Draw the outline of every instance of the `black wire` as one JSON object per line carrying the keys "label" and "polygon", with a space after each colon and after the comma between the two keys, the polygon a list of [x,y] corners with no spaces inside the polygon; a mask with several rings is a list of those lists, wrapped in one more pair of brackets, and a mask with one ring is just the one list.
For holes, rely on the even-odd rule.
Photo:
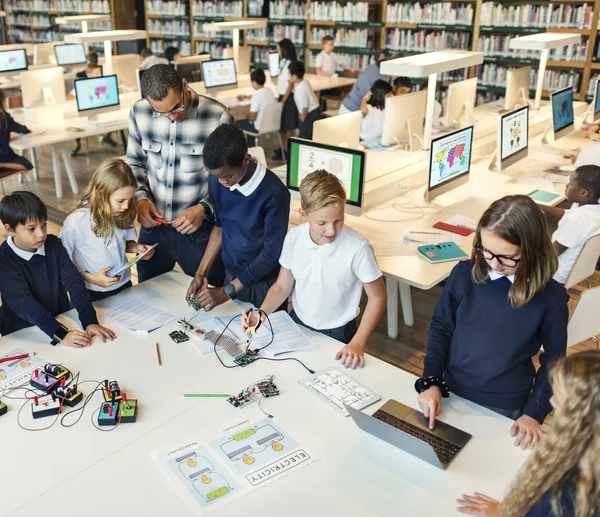
{"label": "black wire", "polygon": [[213,346],[214,352],[222,366],[226,368],[232,368],[241,367],[241,365],[236,363],[235,365],[226,365],[221,358],[218,353],[217,349],[217,345],[219,341],[227,330],[231,323],[237,318],[241,316],[242,315],[236,315],[228,322],[224,329],[215,341]]}
{"label": "black wire", "polygon": [[23,430],[35,432],[36,431],[42,431],[50,429],[58,420],[60,416],[60,412],[63,406],[63,401],[60,402],[59,410],[51,424],[45,427],[39,428],[30,428],[23,426],[20,422],[20,418],[21,412],[26,405],[31,401],[27,400],[20,408],[17,414],[17,423]]}
{"label": "black wire", "polygon": [[114,430],[119,426],[121,422],[121,418],[118,414],[118,408],[117,411],[117,415],[118,417],[117,422],[112,428],[108,429],[104,429],[97,425],[94,421],[94,417],[96,413],[100,411],[102,407],[102,405],[94,411],[91,416],[91,421],[94,427],[99,430],[103,432],[109,432]]}
{"label": "black wire", "polygon": [[307,367],[303,362],[296,358],[291,357],[283,358],[269,358],[261,356],[260,356],[255,358],[255,361],[262,360],[272,361],[276,362],[287,361],[295,361],[301,364],[310,374],[314,374],[316,372],[315,371]]}
{"label": "black wire", "polygon": [[262,313],[264,313],[268,322],[271,333],[271,340],[267,344],[260,348],[254,350],[255,354],[262,350],[266,348],[272,344],[274,340],[274,333],[272,325],[269,317],[266,313],[266,312],[260,309],[259,310],[259,318]]}
{"label": "black wire", "polygon": [[[84,384],[90,382],[94,382],[97,384],[93,391],[90,392],[81,406],[66,413],[61,417],[60,424],[64,427],[72,427],[78,423],[81,419],[88,403],[90,402],[92,397],[97,391],[101,391],[104,381],[93,381],[89,380],[87,381],[83,381],[78,385]],[[73,423],[69,424],[64,423],[65,418],[69,415],[80,412],[81,412],[78,417]]]}

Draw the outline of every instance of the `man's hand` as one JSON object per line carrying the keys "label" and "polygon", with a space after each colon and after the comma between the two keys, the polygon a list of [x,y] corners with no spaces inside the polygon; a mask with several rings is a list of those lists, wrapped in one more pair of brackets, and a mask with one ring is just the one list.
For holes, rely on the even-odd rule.
{"label": "man's hand", "polygon": [[137,217],[138,221],[144,228],[149,228],[161,225],[153,219],[151,215],[153,213],[158,217],[162,217],[156,206],[146,199],[142,199],[137,204]]}
{"label": "man's hand", "polygon": [[436,386],[432,386],[418,395],[418,403],[424,416],[429,419],[429,428],[434,430],[435,423],[435,419],[441,412],[441,401],[442,397],[440,389]]}
{"label": "man's hand", "polygon": [[224,303],[230,299],[224,292],[222,288],[213,288],[205,287],[199,294],[196,298],[198,302],[203,308],[207,312]]}
{"label": "man's hand", "polygon": [[530,449],[534,449],[541,439],[543,435],[542,430],[542,426],[534,419],[526,415],[522,415],[519,419],[516,420],[510,430],[511,438],[516,436],[514,445],[521,448],[523,450]]}
{"label": "man's hand", "polygon": [[335,359],[340,361],[342,365],[346,368],[356,369],[357,367],[364,368],[364,346],[351,341],[350,343],[339,350],[335,357]]}
{"label": "man's hand", "polygon": [[111,287],[119,282],[122,277],[119,275],[112,277],[107,276],[107,272],[113,269],[113,265],[102,269],[94,274],[87,272],[89,273],[84,274],[84,280],[92,284],[105,288]]}
{"label": "man's hand", "polygon": [[463,494],[461,498],[457,499],[458,506],[457,508],[458,512],[481,517],[497,517],[499,514],[500,503],[497,501],[481,493],[475,492],[473,496]]}
{"label": "man's hand", "polygon": [[107,339],[113,341],[116,337],[115,333],[112,330],[97,324],[93,324],[86,327],[86,332],[91,341],[95,337],[101,338],[102,342],[106,342]]}
{"label": "man's hand", "polygon": [[92,339],[87,333],[80,331],[76,330],[72,330],[67,333],[64,339],[60,342],[66,346],[78,348],[86,347],[92,345]]}
{"label": "man's hand", "polygon": [[188,302],[208,286],[208,278],[201,274],[196,273],[187,291],[186,296],[186,301]]}
{"label": "man's hand", "polygon": [[196,205],[183,210],[180,214],[171,224],[180,234],[190,234],[199,229],[205,218],[204,209],[202,205]]}

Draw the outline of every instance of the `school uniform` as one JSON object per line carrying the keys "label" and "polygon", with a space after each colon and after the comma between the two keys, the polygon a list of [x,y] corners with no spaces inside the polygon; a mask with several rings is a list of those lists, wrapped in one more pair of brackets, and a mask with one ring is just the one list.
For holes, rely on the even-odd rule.
{"label": "school uniform", "polygon": [[[575,510],[576,488],[572,475],[564,484],[558,495],[557,504],[563,517],[571,517],[575,515]],[[558,517],[555,513],[552,503],[553,495],[552,487],[543,494],[539,500],[528,510],[524,517]],[[591,509],[592,513],[588,517],[599,516],[598,509]]]}
{"label": "school uniform", "polygon": [[[298,115],[298,111],[295,104],[293,94],[288,97],[282,108],[281,125],[281,131],[294,131],[298,126],[299,120]],[[290,61],[286,59],[280,59],[280,72],[277,80],[277,84],[279,99],[281,101],[287,91],[291,76],[289,72],[289,67]]]}
{"label": "school uniform", "polygon": [[[247,120],[236,121],[236,125],[245,131],[258,132],[260,129],[264,111],[267,105],[275,103],[275,98],[273,92],[270,88],[261,87],[251,96],[250,112],[257,114],[255,121]],[[247,137],[249,146],[252,147],[256,144],[256,138],[249,135]]]}
{"label": "school uniform", "polygon": [[0,247],[0,289],[2,305],[0,309],[1,334],[6,335],[21,329],[35,325],[52,338],[61,325],[54,317],[70,309],[70,300],[77,310],[81,324],[84,330],[90,325],[99,323],[88,293],[77,269],[73,263],[58,237],[48,234],[44,245],[31,253],[18,248],[10,236]]}
{"label": "school uniform", "polygon": [[[429,331],[423,376],[443,377],[451,392],[507,416],[517,417],[524,413],[541,423],[551,410],[550,399],[552,391],[548,378],[548,368],[566,354],[568,311],[567,303],[569,298],[563,286],[553,279],[523,307],[513,309],[507,297],[515,277],[500,276],[492,271],[484,283],[475,283],[471,277],[472,265],[470,261],[463,261],[454,267],[434,311]],[[544,345],[544,351],[540,357],[541,366],[536,373],[532,359]]]}
{"label": "school uniform", "polygon": [[370,141],[376,139],[381,138],[383,130],[384,118],[384,111],[371,105],[367,105],[367,115],[363,115],[361,122],[360,133],[360,141]]}
{"label": "school uniform", "polygon": [[[10,139],[11,133],[27,134],[31,132],[27,127],[16,122],[9,113],[4,112],[4,114],[0,113],[0,163],[16,163],[25,167],[25,170],[30,170],[34,168],[31,162],[24,157],[16,154],[10,146]],[[1,120],[3,116],[5,120]]]}
{"label": "school uniform", "polygon": [[306,108],[308,112],[306,119],[299,122],[299,138],[312,139],[313,129],[314,122],[321,118],[321,111],[318,102],[310,84],[307,80],[304,79],[294,86],[294,99],[299,115]]}
{"label": "school uniform", "polygon": [[[335,52],[327,53],[322,50],[316,57],[316,69],[320,68],[324,72],[333,77],[337,76],[336,73],[338,68],[344,60]],[[322,111],[327,110],[327,102],[324,96],[327,95],[339,95],[342,91],[338,88],[334,88],[321,91],[321,98],[320,107]]]}
{"label": "school uniform", "polygon": [[293,312],[292,317],[299,323],[309,328],[330,336],[344,343],[350,342],[357,330],[356,315],[363,289],[363,284],[372,282],[383,276],[375,260],[373,251],[367,240],[352,229],[344,226],[333,242],[321,245],[316,244],[311,240],[308,222],[291,229],[286,236],[279,262],[281,266],[291,271],[296,281],[292,293]]}
{"label": "school uniform", "polygon": [[[112,238],[108,242],[96,235],[93,230],[94,225],[89,208],[83,207],[70,214],[66,219],[61,230],[60,237],[64,247],[79,271],[87,271],[92,274],[110,266],[114,268],[107,273],[115,272],[127,262],[126,253],[127,241],[136,241],[137,233],[134,227],[126,229],[120,229],[115,226]],[[90,291],[92,301],[102,299],[117,293],[131,286],[131,271],[129,267],[120,273],[121,278],[115,285],[108,287],[102,287],[85,281],[86,288]]]}
{"label": "school uniform", "polygon": [[142,63],[138,66],[140,70],[145,70],[150,68],[158,64],[169,64],[169,62],[166,58],[158,56],[152,55],[144,59]]}
{"label": "school uniform", "polygon": [[552,236],[552,240],[568,248],[559,257],[559,267],[553,278],[562,284],[564,284],[577,258],[587,239],[600,231],[600,204],[589,204],[580,206],[578,203],[573,203],[570,209],[565,211],[563,216],[558,223],[558,227]]}

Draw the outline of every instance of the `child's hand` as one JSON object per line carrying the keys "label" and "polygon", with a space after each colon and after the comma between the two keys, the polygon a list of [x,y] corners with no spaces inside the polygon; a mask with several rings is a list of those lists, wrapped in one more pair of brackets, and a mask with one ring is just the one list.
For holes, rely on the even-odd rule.
{"label": "child's hand", "polygon": [[66,346],[78,348],[86,347],[92,345],[92,339],[87,333],[80,331],[76,330],[72,330],[67,333],[64,339],[60,342]]}
{"label": "child's hand", "polygon": [[[150,246],[138,243],[137,243],[132,252],[133,253],[137,254],[141,254],[145,252]],[[156,249],[152,249],[151,251],[146,254],[143,258],[143,260],[147,260],[151,258],[154,254]]]}
{"label": "child's hand", "polygon": [[89,273],[85,274],[85,280],[92,284],[105,288],[110,287],[116,284],[120,281],[121,277],[120,275],[113,277],[107,276],[107,272],[113,269],[113,266],[103,268],[103,269],[93,274]]}
{"label": "child's hand", "polygon": [[497,501],[481,493],[475,492],[473,496],[469,496],[464,493],[457,501],[458,505],[457,510],[461,513],[465,513],[476,516],[483,517],[496,517],[499,513],[500,503]]}
{"label": "child's hand", "polygon": [[356,369],[358,367],[363,368],[365,363],[364,358],[364,346],[351,342],[345,346],[336,354],[335,359],[340,361],[342,365],[346,368]]}
{"label": "child's hand", "polygon": [[208,279],[204,276],[197,273],[191,283],[186,294],[186,302],[188,302],[199,294],[201,290],[205,289],[208,285]]}
{"label": "child's hand", "polygon": [[535,448],[543,436],[541,425],[534,419],[526,415],[522,415],[519,419],[516,420],[510,430],[511,437],[516,437],[514,445],[521,448],[523,450]]}
{"label": "child's hand", "polygon": [[[258,323],[259,316],[262,323],[266,319],[266,315],[262,312],[255,310],[251,312],[245,308],[242,313],[241,322],[242,330],[245,332],[250,327],[254,328]],[[250,314],[250,317],[247,316]]]}
{"label": "child's hand", "polygon": [[373,94],[373,92],[372,91],[368,91],[363,97],[362,101],[368,102],[372,96]]}
{"label": "child's hand", "polygon": [[433,386],[418,395],[418,403],[424,416],[429,419],[429,428],[434,430],[435,419],[441,412],[441,400],[442,398],[440,388]]}
{"label": "child's hand", "polygon": [[86,327],[86,332],[91,341],[95,337],[101,338],[102,342],[106,342],[107,339],[113,341],[116,337],[115,333],[111,330],[107,328],[97,324],[93,324]]}

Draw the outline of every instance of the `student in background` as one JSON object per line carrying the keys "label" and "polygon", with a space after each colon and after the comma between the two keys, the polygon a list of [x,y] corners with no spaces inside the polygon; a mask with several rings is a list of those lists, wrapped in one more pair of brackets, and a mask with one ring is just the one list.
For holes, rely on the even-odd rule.
{"label": "student in background", "polygon": [[[294,102],[293,89],[293,84],[290,80],[289,65],[297,61],[297,54],[294,46],[290,39],[284,38],[278,43],[277,48],[280,58],[280,71],[277,82],[279,100],[282,104],[282,108],[281,127],[280,132],[283,148],[287,151],[288,139],[298,127],[298,111]],[[281,160],[286,158],[281,153],[281,149],[277,149],[273,157],[274,160]]]}
{"label": "student in background", "polygon": [[[371,245],[361,235],[344,225],[344,211],[346,199],[346,191],[337,176],[326,171],[320,170],[309,174],[303,180],[300,187],[301,205],[300,213],[305,223],[291,229],[286,236],[280,260],[281,270],[277,279],[260,308],[262,319],[276,310],[292,295],[293,311],[290,316],[298,323],[342,342],[346,345],[338,351],[335,357],[347,368],[364,367],[364,351],[368,340],[384,312],[386,303],[386,293],[382,275],[377,265]],[[368,300],[359,327],[356,318],[363,288],[366,292]],[[257,313],[252,313],[252,321],[248,321],[248,314],[245,310],[242,317],[242,329],[257,324]]]}
{"label": "student in background", "polygon": [[600,351],[587,351],[574,354],[559,361],[552,370],[551,375],[553,396],[550,401],[554,409],[554,417],[548,433],[537,448],[529,457],[517,476],[502,503],[477,492],[473,496],[463,495],[458,500],[458,512],[483,517],[598,517],[600,513],[600,432]]}
{"label": "student in background", "polygon": [[404,77],[396,77],[393,82],[393,95],[396,96],[404,95],[412,92],[412,83],[410,78]]}
{"label": "student in background", "polygon": [[[558,260],[550,239],[543,214],[533,200],[526,196],[508,196],[493,202],[480,219],[476,232],[471,260],[460,262],[454,267],[433,313],[428,338],[423,377],[417,381],[418,402],[432,429],[441,409],[441,398],[451,392],[515,420],[510,432],[515,439],[515,444],[523,449],[535,447],[542,435],[541,425],[551,409],[550,402],[552,391],[548,381],[548,366],[566,354],[568,311],[568,296],[564,288],[552,278],[558,266]],[[541,366],[536,373],[532,360],[540,351],[543,344],[544,350],[539,358]]]}
{"label": "student in background", "polygon": [[[257,91],[251,96],[238,95],[238,100],[244,100],[251,99],[250,110],[247,116],[247,120],[237,121],[235,125],[246,131],[259,132],[264,111],[267,105],[276,103],[272,89],[263,87],[266,81],[265,72],[261,69],[253,69],[250,75],[251,83],[252,88]],[[252,147],[256,144],[255,137],[248,136],[248,145]]]}
{"label": "student in background", "polygon": [[[49,336],[53,345],[60,342],[66,346],[81,347],[90,345],[95,336],[104,341],[115,339],[115,334],[109,329],[100,326],[87,290],[75,266],[71,261],[59,238],[53,235],[47,235],[47,208],[39,198],[31,192],[16,191],[0,200],[0,219],[10,237],[0,246],[0,281],[1,305],[0,310],[1,334],[6,335],[29,326],[37,326]],[[56,316],[70,309],[70,302],[75,306],[84,331],[70,330],[56,320]]]}
{"label": "student in background", "polygon": [[313,129],[314,122],[321,118],[321,111],[315,95],[309,82],[304,79],[305,69],[304,63],[297,61],[289,65],[290,81],[294,86],[294,101],[298,112],[299,124],[299,138],[312,139]]}
{"label": "student in background", "polygon": [[18,171],[27,171],[33,169],[31,162],[24,157],[16,154],[10,146],[11,133],[26,134],[31,132],[27,127],[16,122],[6,110],[5,106],[6,102],[6,93],[0,88],[0,168]]}
{"label": "student in background", "polygon": [[564,284],[577,258],[587,239],[600,231],[600,167],[596,165],[587,165],[577,168],[569,180],[565,194],[568,201],[572,202],[571,208],[567,210],[555,207],[540,205],[542,210],[552,216],[560,218],[557,229],[552,236],[554,248],[559,256],[559,267],[554,277],[559,283]]}
{"label": "student in background", "polygon": [[173,66],[176,61],[181,57],[180,51],[177,47],[173,46],[170,46],[164,49],[163,55],[164,57],[171,66]]}
{"label": "student in background", "polygon": [[[215,213],[215,222],[206,251],[186,295],[188,301],[194,296],[205,311],[209,311],[230,299],[239,299],[258,307],[263,303],[269,289],[276,281],[280,269],[278,261],[288,227],[290,200],[290,192],[274,173],[248,154],[248,147],[242,131],[232,123],[218,126],[206,140],[203,151],[204,163],[209,175],[209,196]],[[221,288],[209,288],[207,274],[215,260],[220,254],[225,265],[225,286]]]}
{"label": "student in background", "polygon": [[145,47],[140,53],[141,57],[144,58],[143,62],[139,66],[139,70],[145,70],[157,64],[169,64],[169,62],[166,58],[154,55],[151,49]]}
{"label": "student in background", "polygon": [[361,105],[361,110],[363,117],[361,122],[360,137],[361,141],[368,141],[376,139],[382,136],[385,111],[385,105],[386,99],[393,96],[392,86],[387,82],[382,80],[378,80],[367,94],[363,98]]}
{"label": "student in background", "polygon": [[317,75],[328,77],[333,77],[336,73],[337,67],[339,66],[345,71],[351,72],[352,74],[356,74],[356,70],[353,69],[344,64],[340,56],[334,52],[334,39],[331,35],[327,35],[322,38],[322,51],[317,55],[316,62],[316,67]]}
{"label": "student in background", "polygon": [[[131,273],[129,268],[116,276],[111,276],[110,272],[115,271],[127,263],[126,253],[143,253],[148,246],[136,243],[137,233],[134,227],[136,212],[134,197],[137,187],[137,182],[130,167],[122,159],[114,158],[103,162],[93,174],[90,182],[77,207],[65,220],[60,235],[63,245],[79,271],[93,301],[101,300],[118,293],[132,285],[130,279]],[[154,254],[153,250],[142,258],[148,260]]]}

